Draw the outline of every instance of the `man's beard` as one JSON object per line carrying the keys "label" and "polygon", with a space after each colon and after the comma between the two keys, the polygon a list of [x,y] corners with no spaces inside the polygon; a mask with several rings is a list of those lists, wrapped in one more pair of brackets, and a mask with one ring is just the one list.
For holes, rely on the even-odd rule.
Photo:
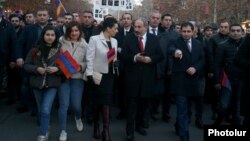
{"label": "man's beard", "polygon": [[134,33],[136,36],[140,36],[140,33],[136,31],[134,31]]}

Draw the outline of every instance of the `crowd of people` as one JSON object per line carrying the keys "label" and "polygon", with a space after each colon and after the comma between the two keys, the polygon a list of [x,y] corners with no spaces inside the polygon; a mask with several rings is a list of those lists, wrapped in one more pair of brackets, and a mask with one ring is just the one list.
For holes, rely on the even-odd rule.
{"label": "crowd of people", "polygon": [[[140,17],[134,20],[132,14],[124,13],[119,21],[111,15],[105,16],[103,21],[97,25],[94,21],[92,11],[66,13],[63,18],[58,16],[57,20],[50,19],[49,11],[45,9],[40,9],[35,13],[27,13],[23,16],[17,13],[12,14],[7,18],[0,15],[0,89],[5,89],[7,93],[6,105],[10,105],[19,100],[19,106],[15,109],[20,113],[30,111],[36,116],[39,127],[38,141],[48,141],[50,118],[53,105],[57,106],[59,129],[59,141],[67,141],[67,114],[74,114],[76,127],[80,133],[83,129],[83,116],[87,123],[93,123],[93,138],[105,141],[111,141],[112,136],[109,131],[111,106],[115,104],[119,110],[117,120],[126,119],[126,141],[135,141],[134,132],[147,136],[146,129],[150,127],[150,119],[156,120],[161,119],[167,123],[171,118],[175,118],[174,128],[181,141],[189,141],[189,125],[192,114],[192,104],[195,108],[195,126],[200,129],[204,129],[203,116],[203,106],[205,101],[211,105],[213,123],[215,127],[225,124],[224,120],[233,125],[244,125],[249,127],[250,118],[249,105],[249,85],[250,77],[249,73],[250,69],[250,51],[249,47],[250,35],[246,33],[239,23],[230,23],[226,20],[216,24],[207,24],[202,30],[196,21],[188,21],[181,23],[174,23],[172,15],[167,13],[163,14],[153,10],[148,18]],[[59,56],[67,52],[77,65],[76,70],[69,70],[70,76],[65,74],[65,70],[58,61]],[[176,115],[171,115],[170,110],[174,102],[177,108]],[[102,119],[102,133],[100,129],[100,115]],[[65,65],[71,65],[72,61]]]}

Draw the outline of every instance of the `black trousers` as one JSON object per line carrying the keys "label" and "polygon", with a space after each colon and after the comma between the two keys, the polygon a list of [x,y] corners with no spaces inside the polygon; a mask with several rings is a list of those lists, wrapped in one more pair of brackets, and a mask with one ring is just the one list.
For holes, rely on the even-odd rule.
{"label": "black trousers", "polygon": [[150,102],[150,98],[131,97],[128,97],[127,100],[127,106],[128,110],[127,117],[127,122],[126,131],[127,135],[132,136],[134,136],[135,125],[137,127],[141,127],[143,123],[144,113],[145,109],[148,109],[149,107]]}

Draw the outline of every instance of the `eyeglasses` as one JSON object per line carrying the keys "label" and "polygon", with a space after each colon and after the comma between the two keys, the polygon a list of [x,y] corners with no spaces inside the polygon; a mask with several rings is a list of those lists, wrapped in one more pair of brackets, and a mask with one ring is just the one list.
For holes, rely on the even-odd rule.
{"label": "eyeglasses", "polygon": [[239,29],[235,30],[237,29],[231,29],[231,32],[241,32],[241,30]]}

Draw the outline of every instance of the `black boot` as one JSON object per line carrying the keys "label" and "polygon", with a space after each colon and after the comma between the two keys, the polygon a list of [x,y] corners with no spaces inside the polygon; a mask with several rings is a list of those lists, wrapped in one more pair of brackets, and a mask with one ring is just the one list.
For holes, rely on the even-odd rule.
{"label": "black boot", "polygon": [[107,105],[103,105],[102,109],[103,111],[103,126],[102,137],[102,141],[111,141],[109,130],[110,116],[110,107]]}

